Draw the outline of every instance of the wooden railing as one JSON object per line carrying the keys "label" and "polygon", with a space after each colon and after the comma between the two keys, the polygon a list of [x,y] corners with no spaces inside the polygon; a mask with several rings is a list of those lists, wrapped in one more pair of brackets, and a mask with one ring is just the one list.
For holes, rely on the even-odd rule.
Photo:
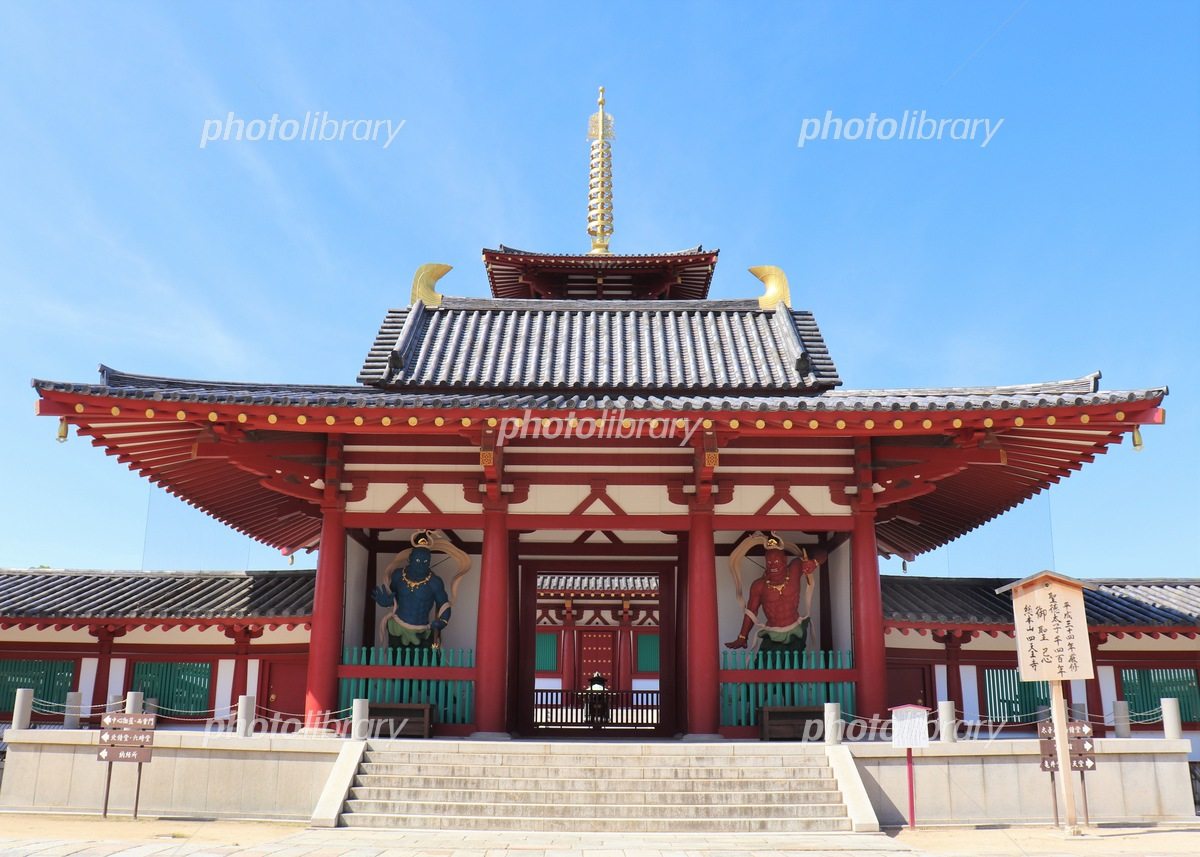
{"label": "wooden railing", "polygon": [[343,651],[343,664],[338,668],[339,686],[339,709],[348,709],[355,697],[381,703],[424,703],[433,706],[435,722],[441,724],[468,724],[474,721],[475,669],[473,649],[411,649],[383,647],[346,647]]}
{"label": "wooden railing", "polygon": [[829,702],[841,703],[844,716],[855,713],[855,681],[857,677],[850,652],[845,650],[791,652],[750,652],[742,650],[725,650],[721,654],[720,691],[722,726],[739,727],[757,726],[759,719],[759,709],[769,706],[814,706]]}
{"label": "wooden railing", "polygon": [[658,691],[643,690],[609,691],[538,689],[534,691],[534,728],[541,730],[581,731],[630,730],[654,731],[659,726],[661,697]]}

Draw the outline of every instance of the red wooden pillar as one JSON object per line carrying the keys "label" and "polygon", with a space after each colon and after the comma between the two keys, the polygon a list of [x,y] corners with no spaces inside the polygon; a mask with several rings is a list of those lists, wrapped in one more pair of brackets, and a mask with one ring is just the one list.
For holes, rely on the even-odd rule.
{"label": "red wooden pillar", "polygon": [[476,658],[476,731],[483,733],[506,733],[506,717],[509,586],[509,546],[507,526],[506,505],[503,501],[484,500],[481,570],[477,623]]}
{"label": "red wooden pillar", "polygon": [[250,644],[252,640],[262,635],[263,629],[238,625],[223,627],[223,633],[234,641],[234,669],[230,704],[231,708],[237,704],[239,696],[245,694],[254,695],[246,687]]}
{"label": "red wooden pillar", "polygon": [[563,691],[576,690],[576,679],[578,672],[578,666],[576,662],[576,631],[573,605],[571,599],[566,599],[564,609],[562,640],[562,648],[561,679]]}
{"label": "red wooden pillar", "polygon": [[632,635],[631,616],[629,608],[629,602],[625,600],[621,613],[620,624],[618,630],[616,690],[624,691],[632,689]]}
{"label": "red wooden pillar", "polygon": [[887,674],[877,547],[875,532],[875,515],[873,510],[856,512],[853,517],[853,530],[851,540],[853,628],[854,656],[859,678],[856,690],[856,704],[858,717],[868,717],[886,714]]}
{"label": "red wooden pillar", "polygon": [[325,727],[328,714],[337,708],[337,676],[343,628],[343,606],[345,583],[345,538],[344,513],[340,507],[334,506],[323,509],[308,657],[305,705],[305,728]]}
{"label": "red wooden pillar", "polygon": [[965,711],[961,677],[961,648],[964,641],[963,632],[950,630],[942,632],[935,632],[933,636],[934,640],[943,644],[945,648],[945,658],[947,698],[955,703],[956,710],[961,712]]}
{"label": "red wooden pillar", "polygon": [[717,734],[719,726],[719,702],[718,639],[713,507],[711,503],[696,503],[691,506],[689,534],[686,661],[687,671],[687,731],[691,734]]}
{"label": "red wooden pillar", "polygon": [[90,703],[94,712],[100,711],[99,706],[108,702],[109,681],[113,644],[115,638],[124,635],[125,629],[112,626],[91,627],[88,632],[98,640],[98,652],[96,672]]}

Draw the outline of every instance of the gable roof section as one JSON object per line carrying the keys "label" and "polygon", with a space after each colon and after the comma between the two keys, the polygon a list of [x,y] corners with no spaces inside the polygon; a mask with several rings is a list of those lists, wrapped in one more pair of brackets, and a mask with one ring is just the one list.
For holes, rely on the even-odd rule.
{"label": "gable roof section", "polygon": [[[917,625],[973,624],[1011,626],[1013,622],[1012,600],[1009,594],[997,594],[995,590],[1014,581],[1007,578],[950,578],[883,575],[881,581],[885,621]],[[1091,580],[1097,589],[1084,591],[1088,626],[1104,628],[1200,627],[1200,579],[1127,579],[1123,580]]]}
{"label": "gable roof section", "polygon": [[841,383],[813,315],[806,311],[761,310],[755,300],[703,301],[645,301],[495,300],[446,297],[437,308],[418,304],[388,312],[358,378],[359,382],[399,390],[515,393],[546,391],[630,393],[743,394],[777,392],[804,395],[836,387]]}

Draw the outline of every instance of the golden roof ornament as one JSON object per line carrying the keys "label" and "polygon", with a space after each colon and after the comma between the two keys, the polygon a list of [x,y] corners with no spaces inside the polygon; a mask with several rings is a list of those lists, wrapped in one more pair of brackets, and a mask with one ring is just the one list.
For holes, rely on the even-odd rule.
{"label": "golden roof ornament", "polygon": [[614,137],[612,115],[605,112],[605,87],[599,87],[598,112],[590,116],[588,136],[591,141],[588,204],[587,232],[591,238],[590,254],[603,255],[610,254],[609,245],[613,229],[612,180],[612,152],[611,141]]}

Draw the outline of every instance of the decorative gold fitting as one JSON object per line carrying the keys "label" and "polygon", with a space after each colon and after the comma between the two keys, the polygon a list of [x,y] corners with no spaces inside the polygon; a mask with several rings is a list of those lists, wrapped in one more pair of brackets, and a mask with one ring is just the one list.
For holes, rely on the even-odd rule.
{"label": "decorative gold fitting", "polygon": [[65,417],[60,417],[57,430],[56,440],[60,443],[65,443],[68,438],[68,423]]}

